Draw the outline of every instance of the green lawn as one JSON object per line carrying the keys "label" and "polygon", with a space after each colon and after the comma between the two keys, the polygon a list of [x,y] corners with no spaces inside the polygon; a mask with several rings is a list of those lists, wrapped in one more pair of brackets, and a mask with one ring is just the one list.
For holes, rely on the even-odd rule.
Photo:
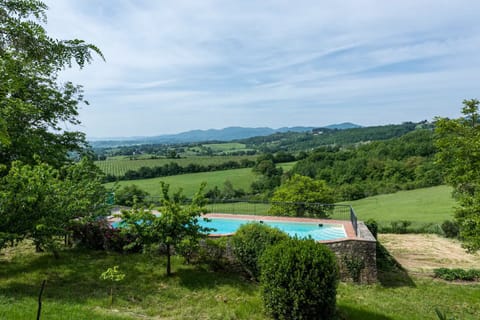
{"label": "green lawn", "polygon": [[[258,284],[248,281],[241,275],[227,271],[214,272],[203,266],[184,265],[181,258],[174,257],[173,262],[174,277],[165,277],[165,257],[136,254],[123,255],[112,253],[85,251],[74,249],[63,251],[59,260],[46,253],[34,253],[33,246],[23,246],[0,255],[0,319],[11,320],[35,319],[38,293],[42,279],[48,279],[43,300],[42,319],[183,319],[269,319],[264,315]],[[477,319],[480,312],[480,284],[451,284],[426,278],[409,278],[407,282],[387,285],[356,285],[340,283],[337,295],[338,311],[342,320],[359,319],[373,320],[380,319],[437,319],[434,312],[435,306],[457,319]],[[109,285],[98,278],[105,269],[117,265],[127,278],[116,286],[114,304],[110,308],[108,296]]]}
{"label": "green lawn", "polygon": [[396,193],[374,196],[355,201],[347,202],[352,205],[359,219],[364,220],[372,218],[380,222],[386,222],[402,220],[407,220],[420,223],[440,223],[446,220],[451,220],[453,217],[453,209],[455,202],[451,195],[452,188],[445,186],[439,186],[435,187],[404,191],[400,191]]}
{"label": "green lawn", "polygon": [[[187,174],[165,177],[127,181],[122,181],[118,182],[119,187],[134,184],[148,192],[153,196],[160,196],[160,181],[163,181],[169,184],[173,190],[180,188],[184,189],[184,194],[188,197],[192,197],[199,187],[202,182],[207,182],[207,190],[217,186],[222,189],[225,181],[229,180],[233,185],[237,189],[241,188],[249,192],[251,183],[258,177],[253,173],[251,168],[243,168],[241,169],[237,169]],[[284,168],[284,171],[288,171],[296,162],[291,162],[287,163],[278,164],[278,166]],[[115,183],[107,183],[106,188],[112,188]]]}

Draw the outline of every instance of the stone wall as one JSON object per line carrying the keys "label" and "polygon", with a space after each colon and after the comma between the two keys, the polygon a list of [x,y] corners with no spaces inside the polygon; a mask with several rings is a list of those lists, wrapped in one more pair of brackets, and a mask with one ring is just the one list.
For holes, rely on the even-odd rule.
{"label": "stone wall", "polygon": [[[376,240],[365,225],[365,223],[358,221],[358,236],[354,239],[348,239],[336,241],[321,242],[330,248],[335,254],[339,265],[340,277],[341,281],[356,281],[363,284],[370,284],[377,281],[376,254]],[[234,269],[241,269],[240,265],[233,254],[230,241],[227,241],[225,246],[219,255],[228,261]],[[352,273],[353,269],[358,270],[358,279],[352,279]],[[206,242],[203,242],[202,246],[206,246]]]}
{"label": "stone wall", "polygon": [[[360,222],[358,224],[358,237],[355,239],[347,239],[339,241],[332,241],[324,243],[326,245],[336,254],[340,272],[340,277],[342,281],[356,281],[367,284],[373,283],[377,281],[376,254],[376,240],[365,225],[364,223]],[[352,279],[355,274],[359,277],[356,279]]]}

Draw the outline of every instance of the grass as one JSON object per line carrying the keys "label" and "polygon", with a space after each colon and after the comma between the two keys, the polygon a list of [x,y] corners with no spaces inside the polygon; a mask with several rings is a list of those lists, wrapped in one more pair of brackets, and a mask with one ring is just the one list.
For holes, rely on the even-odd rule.
{"label": "grass", "polygon": [[[236,189],[241,188],[245,190],[250,190],[250,184],[254,181],[255,176],[251,168],[245,168],[241,169],[237,169],[209,172],[187,174],[165,177],[127,181],[122,181],[118,182],[119,187],[133,184],[150,193],[151,196],[156,197],[160,196],[160,180],[170,184],[172,190],[176,190],[181,187],[187,197],[191,197],[198,191],[199,187],[202,182],[207,182],[207,190],[216,186],[223,190],[224,181],[229,180]],[[113,187],[114,183],[109,183],[105,186],[109,188]]]}
{"label": "grass", "polygon": [[[43,299],[42,319],[268,319],[264,314],[258,284],[249,281],[238,274],[230,272],[213,272],[202,266],[184,265],[178,256],[173,259],[174,277],[165,277],[165,257],[137,254],[126,255],[70,249],[63,251],[60,259],[56,260],[49,254],[33,252],[32,246],[23,245],[0,256],[0,319],[33,319],[36,313],[38,292],[42,279],[48,279]],[[436,319],[434,310],[437,306],[444,312],[459,319],[477,319],[480,312],[480,284],[459,285],[425,278],[413,278],[406,282],[392,282],[386,285],[357,285],[340,283],[337,295],[339,319]],[[114,304],[110,308],[108,296],[108,285],[99,280],[101,272],[114,265],[119,265],[120,270],[126,273],[126,278],[116,286]]]}
{"label": "grass", "polygon": [[440,223],[446,220],[452,220],[455,202],[451,196],[452,188],[445,186],[437,186],[433,187],[406,191],[401,191],[391,194],[379,195],[370,197],[355,201],[347,202],[352,205],[357,215],[360,220],[374,219],[381,223],[387,223],[391,221],[407,220],[416,223]]}
{"label": "grass", "polygon": [[205,144],[202,146],[210,148],[213,152],[223,152],[242,151],[247,150],[245,144],[241,143],[230,142],[228,143],[219,143]]}
{"label": "grass", "polygon": [[[169,184],[173,190],[180,188],[182,188],[186,197],[192,197],[199,187],[202,182],[207,182],[207,190],[216,186],[221,189],[223,189],[224,181],[229,180],[236,189],[243,189],[249,192],[251,183],[258,177],[253,173],[251,168],[243,168],[241,169],[235,169],[218,171],[187,174],[164,177],[148,179],[144,179],[129,181],[122,181],[118,182],[118,187],[135,184],[142,189],[150,193],[151,196],[156,197],[160,196],[160,181],[163,181]],[[278,166],[284,168],[284,171],[288,171],[296,162],[278,164]],[[108,183],[104,185],[108,188],[112,188],[116,183]]]}
{"label": "grass", "polygon": [[95,164],[106,174],[110,174],[116,176],[124,175],[127,170],[137,170],[143,167],[149,167],[162,166],[173,162],[183,167],[184,167],[192,163],[204,166],[219,164],[231,161],[239,162],[243,159],[253,160],[254,162],[257,156],[250,156],[246,155],[244,156],[197,156],[175,159],[160,158],[158,159],[144,159],[140,158],[132,160],[129,156],[123,156],[113,157],[103,161],[95,161]]}

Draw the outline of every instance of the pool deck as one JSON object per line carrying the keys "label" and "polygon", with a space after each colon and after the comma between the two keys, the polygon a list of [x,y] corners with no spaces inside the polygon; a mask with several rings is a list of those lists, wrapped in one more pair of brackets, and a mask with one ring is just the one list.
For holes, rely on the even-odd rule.
{"label": "pool deck", "polygon": [[[351,222],[350,221],[325,219],[311,218],[288,217],[272,216],[246,215],[238,214],[211,213],[201,216],[207,218],[220,218],[237,219],[241,219],[255,221],[274,221],[297,222],[312,223],[333,224],[342,225],[344,228],[346,234],[346,238],[328,240],[318,241],[323,243],[336,242],[340,240],[352,240],[357,239],[356,235]],[[230,236],[234,234],[229,232],[228,234],[213,234],[209,236],[215,237]]]}

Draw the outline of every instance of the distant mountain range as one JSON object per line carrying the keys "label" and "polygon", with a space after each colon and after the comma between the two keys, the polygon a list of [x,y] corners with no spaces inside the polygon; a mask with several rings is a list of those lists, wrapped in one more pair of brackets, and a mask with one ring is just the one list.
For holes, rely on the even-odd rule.
{"label": "distant mountain range", "polygon": [[217,141],[229,141],[254,137],[257,136],[265,136],[280,132],[305,132],[320,128],[335,129],[340,130],[363,127],[356,124],[346,122],[339,124],[334,124],[323,127],[305,127],[301,126],[293,127],[284,127],[276,129],[265,127],[250,128],[246,127],[229,127],[221,129],[195,130],[188,131],[176,134],[171,134],[147,137],[133,137],[111,138],[92,138],[88,140],[93,147],[107,147],[144,144],[166,144],[187,143]]}

